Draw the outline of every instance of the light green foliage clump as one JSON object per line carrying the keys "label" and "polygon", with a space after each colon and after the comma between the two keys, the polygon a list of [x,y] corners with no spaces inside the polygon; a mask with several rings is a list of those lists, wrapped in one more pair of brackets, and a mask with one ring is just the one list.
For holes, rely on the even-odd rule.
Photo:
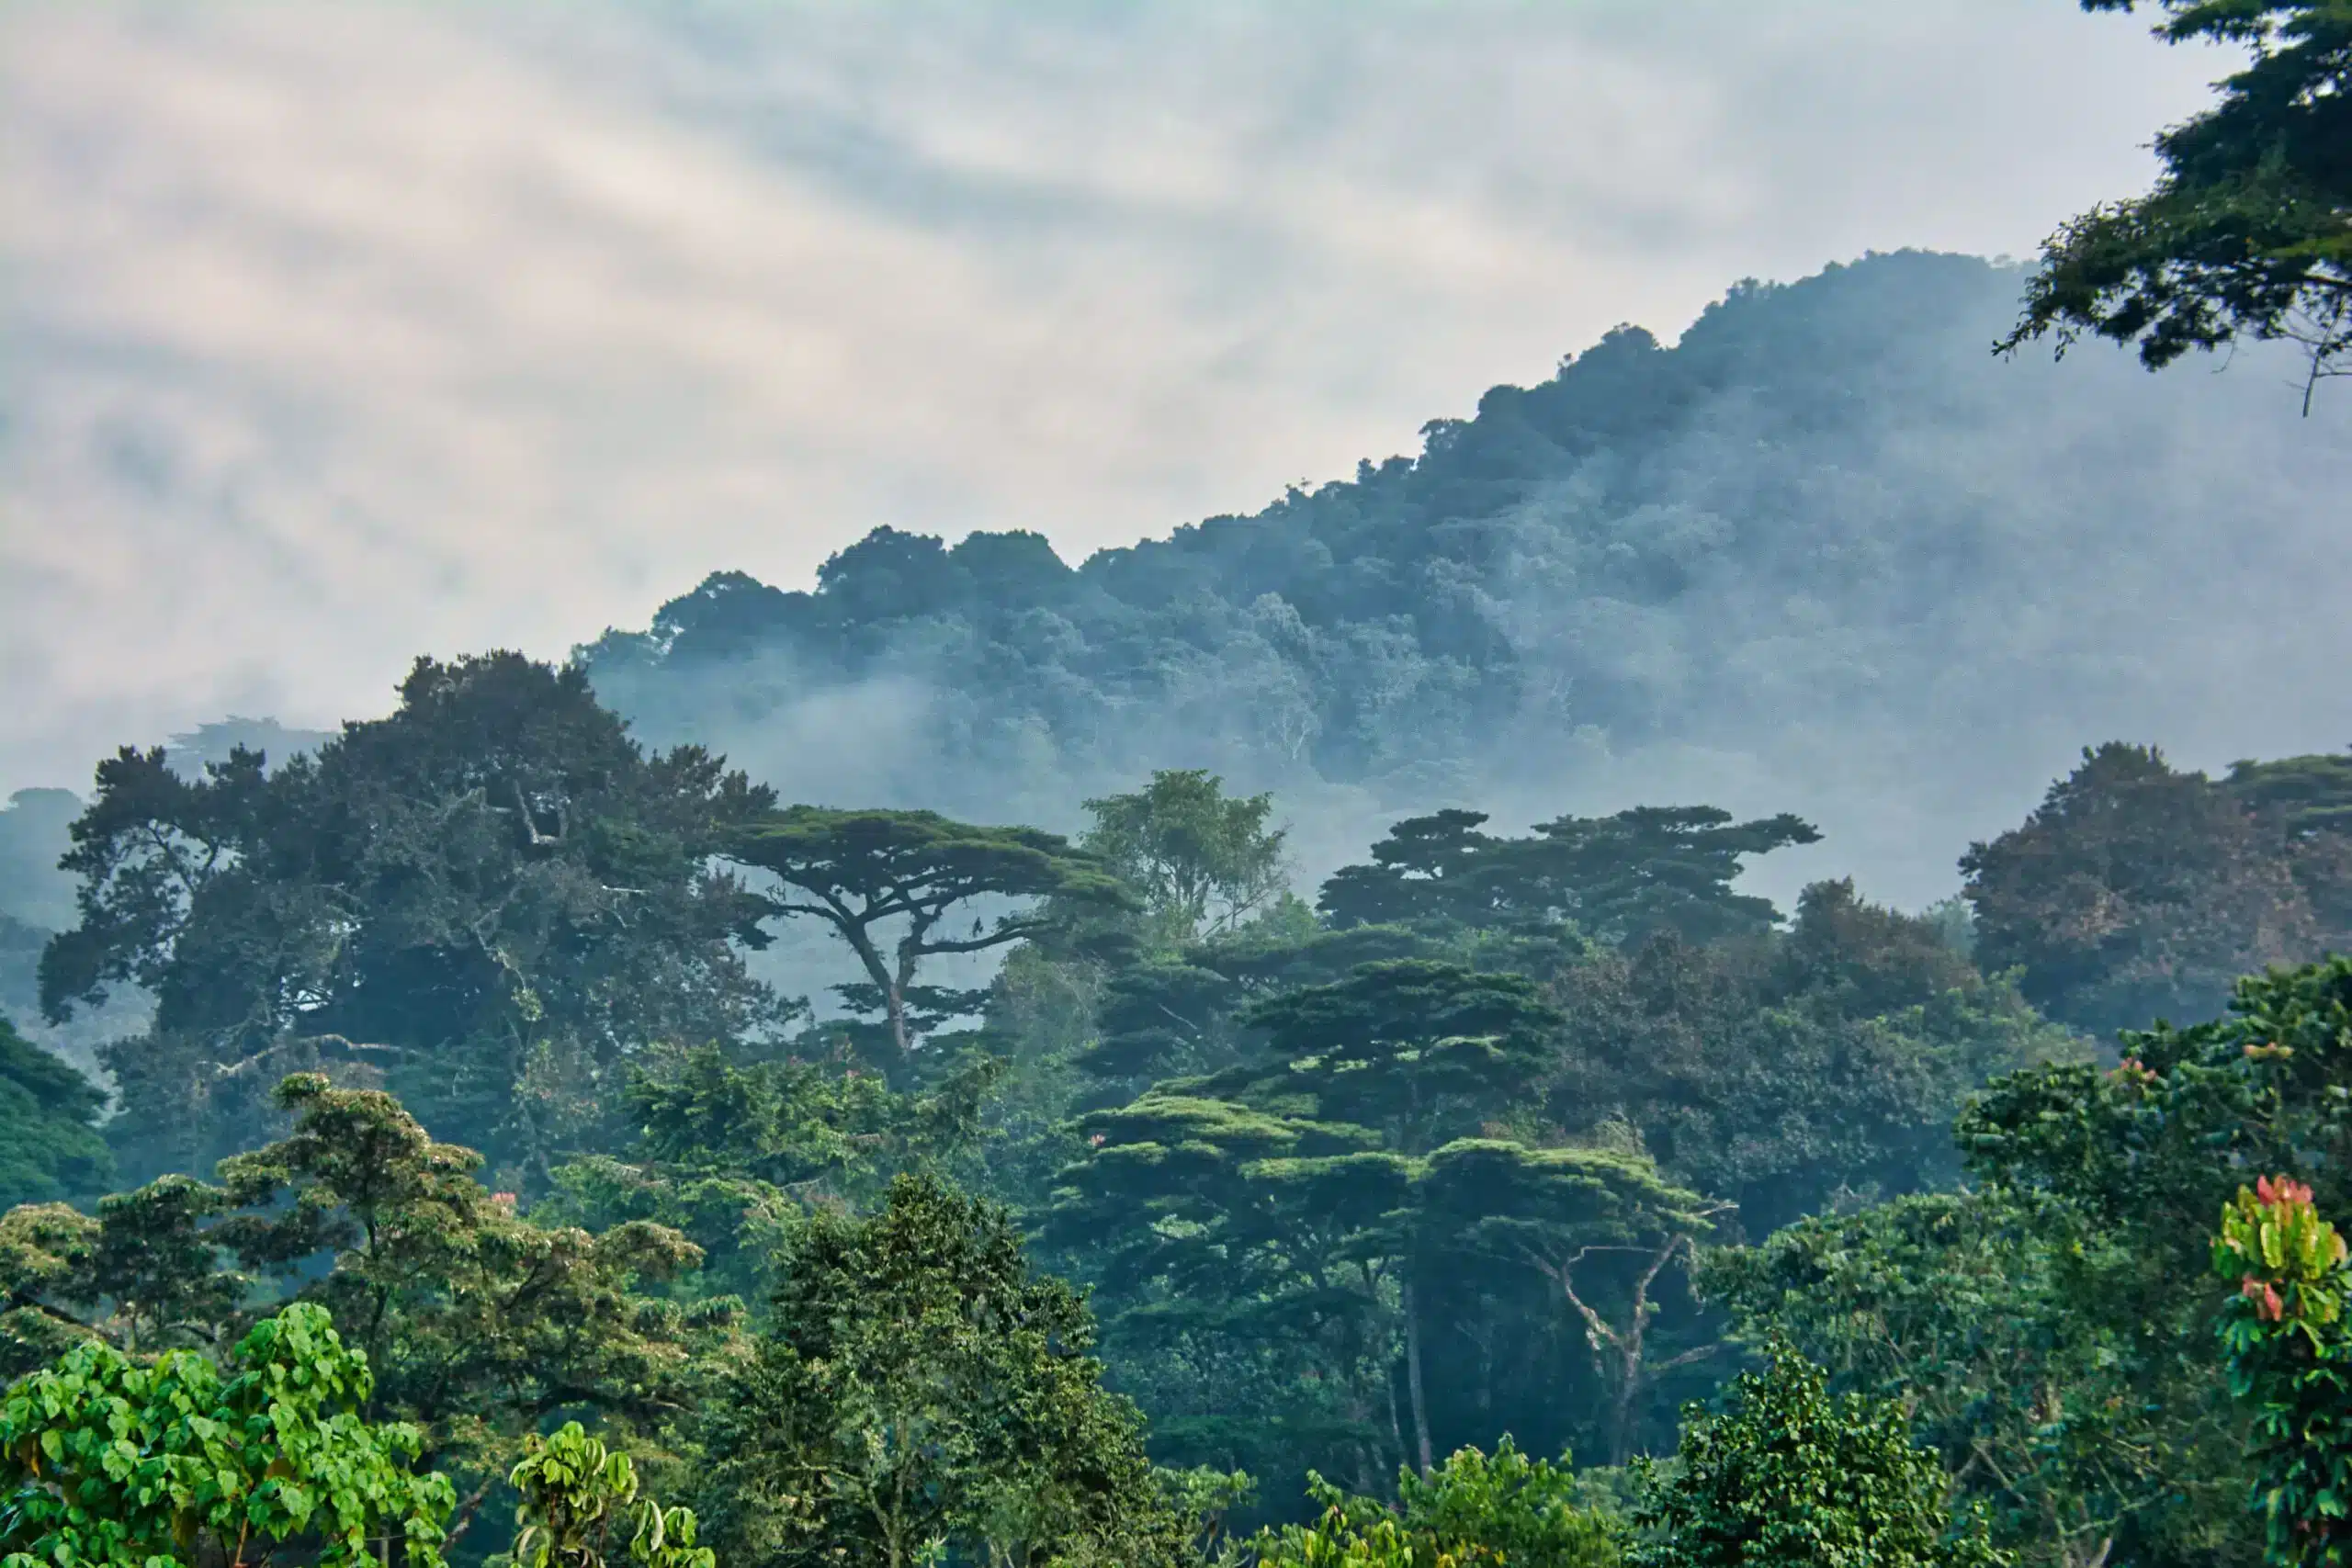
{"label": "light green foliage clump", "polygon": [[173,1176],[100,1201],[95,1218],[62,1205],[23,1206],[0,1218],[0,1283],[11,1309],[0,1316],[0,1354],[24,1368],[82,1338],[96,1339],[135,1355],[232,1343],[265,1289],[330,1309],[367,1359],[368,1377],[356,1397],[367,1418],[413,1423],[430,1462],[469,1480],[469,1510],[481,1502],[471,1483],[506,1471],[519,1444],[552,1409],[593,1410],[632,1433],[658,1428],[686,1411],[732,1337],[730,1303],[688,1307],[650,1293],[701,1258],[690,1242],[662,1224],[630,1220],[599,1232],[537,1222],[474,1179],[479,1155],[433,1139],[392,1096],[296,1074],[280,1086],[277,1101],[295,1117],[287,1137],[222,1163],[220,1187]]}
{"label": "light green foliage clump", "polygon": [[1219,779],[1204,770],[1156,771],[1143,790],[1086,801],[1095,824],[1080,842],[1138,894],[1147,943],[1168,951],[1229,931],[1263,909],[1284,890],[1287,863],[1284,830],[1267,827],[1273,807],[1272,795],[1227,796]]}
{"label": "light green foliage clump", "polygon": [[511,1568],[606,1568],[616,1540],[625,1540],[628,1561],[646,1568],[715,1568],[715,1553],[696,1544],[696,1519],[689,1509],[663,1506],[653,1497],[642,1495],[633,1461],[586,1432],[576,1420],[544,1437],[531,1435],[507,1481],[520,1495]]}
{"label": "light green foliage clump", "polygon": [[1345,1493],[1316,1476],[1309,1492],[1324,1507],[1316,1524],[1270,1529],[1252,1543],[1264,1568],[1616,1568],[1623,1551],[1618,1521],[1584,1503],[1577,1479],[1565,1460],[1557,1464],[1523,1454],[1506,1435],[1491,1457],[1473,1447],[1460,1450],[1424,1476],[1400,1470],[1395,1505]]}
{"label": "light green foliage clump", "polygon": [[176,1349],[142,1364],[96,1340],[74,1347],[54,1365],[17,1382],[0,1406],[0,1471],[9,1494],[0,1512],[0,1559],[8,1568],[147,1567],[162,1562],[249,1564],[289,1542],[310,1543],[322,1565],[375,1563],[397,1550],[410,1568],[440,1568],[443,1529],[455,1499],[447,1477],[412,1472],[423,1438],[413,1425],[372,1422],[362,1416],[374,1382],[366,1356],[345,1347],[324,1309],[299,1303],[254,1326],[238,1346],[229,1377],[196,1352]]}
{"label": "light green foliage clump", "polygon": [[1690,1413],[1672,1469],[1652,1472],[1653,1486],[1636,1516],[1644,1538],[1632,1555],[1638,1568],[1991,1568],[2003,1562],[1979,1518],[1954,1519],[1946,1504],[1949,1480],[1936,1454],[1914,1443],[1900,1405],[1859,1394],[1831,1395],[1823,1371],[1785,1347],[1775,1347],[1764,1370],[1737,1378],[1721,1414]]}

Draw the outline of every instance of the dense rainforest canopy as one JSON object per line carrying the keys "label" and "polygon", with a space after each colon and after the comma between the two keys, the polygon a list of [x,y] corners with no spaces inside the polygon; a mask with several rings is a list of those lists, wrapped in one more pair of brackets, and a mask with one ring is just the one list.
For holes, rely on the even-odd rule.
{"label": "dense rainforest canopy", "polygon": [[[11,1562],[692,1568],[1264,1564],[1275,1568],[2340,1564],[2351,1550],[2352,1184],[2352,754],[2240,761],[2216,777],[2099,732],[2024,818],[1956,852],[1957,896],[1911,909],[1873,897],[1869,856],[1770,897],[1758,869],[1843,848],[1803,795],[1734,809],[1691,789],[1592,804],[1569,761],[1917,708],[1961,733],[2115,624],[2075,624],[2066,575],[2109,536],[2058,486],[2022,513],[1911,439],[1920,421],[2024,462],[2044,433],[1946,352],[2016,276],[1965,258],[1902,254],[1729,296],[1670,348],[1630,327],[1355,478],[1069,567],[1034,534],[868,535],[794,594],[729,571],[557,667],[512,652],[416,660],[390,713],[317,735],[240,718],[99,763],[92,795],[24,790],[0,814],[0,1551]],[[2166,0],[2168,33],[2247,46],[2215,109],[2165,134],[2156,192],[2080,218],[2051,243],[2009,347],[2047,330],[2136,340],[2151,366],[2236,338],[2298,337],[2323,376],[2342,355],[2341,6]],[[841,779],[922,784],[844,798],[768,761],[817,740]],[[1933,651],[2006,594],[2009,639],[1962,665]],[[2157,652],[2110,658],[2081,690],[2108,695],[2177,671]],[[709,742],[772,731],[737,765]]]}

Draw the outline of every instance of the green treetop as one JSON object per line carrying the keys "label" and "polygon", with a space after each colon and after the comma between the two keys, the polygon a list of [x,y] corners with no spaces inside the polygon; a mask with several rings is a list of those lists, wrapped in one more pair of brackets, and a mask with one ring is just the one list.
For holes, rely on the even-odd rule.
{"label": "green treetop", "polygon": [[1079,842],[1140,896],[1143,916],[1155,947],[1178,948],[1232,929],[1268,907],[1286,887],[1285,832],[1267,826],[1272,808],[1272,795],[1227,796],[1219,778],[1203,770],[1156,771],[1143,790],[1086,801],[1095,824]]}
{"label": "green treetop", "polygon": [[1632,1555],[1639,1568],[1748,1568],[1760,1562],[1794,1568],[1991,1568],[2003,1561],[1977,1519],[1954,1520],[1946,1504],[1948,1483],[1938,1456],[1912,1442],[1901,1406],[1858,1394],[1830,1395],[1823,1371],[1784,1347],[1777,1347],[1764,1370],[1736,1379],[1722,1414],[1691,1410],[1671,1474],[1655,1475],[1637,1520],[1644,1538]]}
{"label": "green treetop", "polygon": [[708,1409],[715,1533],[729,1551],[786,1563],[876,1562],[903,1568],[949,1548],[1000,1562],[1086,1558],[1149,1565],[1180,1556],[1191,1531],[1167,1506],[1145,1453],[1134,1407],[1102,1388],[1086,1305],[1065,1282],[1032,1273],[1007,1213],[927,1178],[900,1177],[870,1219],[820,1213],[797,1237],[758,1352]]}
{"label": "green treetop", "polygon": [[95,1125],[105,1104],[102,1092],[69,1064],[22,1037],[5,1016],[0,1016],[0,1207],[88,1195],[102,1190],[113,1174],[113,1158]]}
{"label": "green treetop", "polygon": [[[2311,383],[2341,371],[2352,339],[2352,19],[2338,0],[2156,0],[2158,36],[2169,41],[2235,45],[2246,52],[2245,67],[2222,80],[2214,104],[2155,138],[2163,171],[2150,194],[2093,208],[2067,223],[2047,243],[2018,326],[2001,344],[2006,350],[2053,331],[2062,350],[2084,332],[2138,345],[2151,368],[2168,365],[2191,349],[2214,350],[2243,337],[2297,341],[2310,355]],[[2081,0],[2086,10],[2135,10],[2137,0]]]}

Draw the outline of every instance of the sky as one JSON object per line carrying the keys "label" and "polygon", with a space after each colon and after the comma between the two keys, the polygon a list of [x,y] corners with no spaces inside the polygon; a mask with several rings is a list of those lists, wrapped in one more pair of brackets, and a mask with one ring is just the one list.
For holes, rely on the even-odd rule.
{"label": "sky", "polygon": [[85,783],[96,757],[235,712],[314,726],[380,713],[412,658],[509,646],[552,657],[725,568],[793,586],[869,527],[1040,529],[1069,558],[1352,471],[1500,381],[1531,382],[1621,321],[1673,334],[1737,277],[1799,277],[1828,261],[1904,245],[2021,254],[2071,211],[2148,184],[2152,130],[2198,107],[2223,61],[2154,42],[2132,17],[2080,15],[2067,0],[1611,0],[1426,4],[702,4],[17,1],[0,10],[0,789]]}

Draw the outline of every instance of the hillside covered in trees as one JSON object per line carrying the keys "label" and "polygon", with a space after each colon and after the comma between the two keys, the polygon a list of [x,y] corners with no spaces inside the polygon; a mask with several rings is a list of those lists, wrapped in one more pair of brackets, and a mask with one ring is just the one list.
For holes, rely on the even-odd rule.
{"label": "hillside covered in trees", "polygon": [[1308,861],[1326,870],[1398,813],[1461,806],[1519,814],[1702,795],[1750,812],[1804,809],[1887,895],[1923,904],[1950,891],[1951,863],[1969,840],[1996,830],[2091,737],[2126,736],[2207,761],[2333,746],[2352,729],[2352,704],[2270,675],[2336,662],[2334,502],[2352,483],[2342,400],[2295,420],[2291,359],[2250,351],[2224,374],[2150,377],[2119,355],[1997,358],[1986,351],[2015,318],[2022,272],[1962,256],[1879,254],[1791,285],[1740,285],[1668,346],[1630,327],[1568,358],[1550,382],[1490,390],[1466,418],[1433,420],[1418,456],[1364,462],[1351,479],[1295,491],[1256,515],[1216,518],[1069,565],[1035,535],[976,535],[954,543],[883,527],[826,563],[808,593],[721,571],[660,610],[646,632],[611,634],[582,651],[599,691],[649,739],[717,746],[797,799],[900,802],[1074,829],[1080,802],[1159,767],[1213,767],[1242,788],[1279,791]]}

